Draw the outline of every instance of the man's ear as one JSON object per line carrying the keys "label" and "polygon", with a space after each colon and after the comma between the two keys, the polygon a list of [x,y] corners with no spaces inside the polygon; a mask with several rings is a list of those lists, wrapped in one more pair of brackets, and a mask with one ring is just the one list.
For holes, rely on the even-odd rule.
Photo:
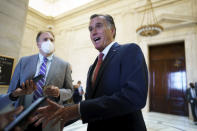
{"label": "man's ear", "polygon": [[112,30],[113,37],[115,34],[116,29],[114,27]]}
{"label": "man's ear", "polygon": [[37,42],[37,47],[40,48],[41,48],[41,44],[40,46],[39,42]]}

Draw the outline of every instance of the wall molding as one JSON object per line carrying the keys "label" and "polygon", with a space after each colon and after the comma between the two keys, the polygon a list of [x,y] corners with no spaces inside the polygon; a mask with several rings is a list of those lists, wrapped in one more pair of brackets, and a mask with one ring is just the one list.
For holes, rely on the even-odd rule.
{"label": "wall molding", "polygon": [[[164,29],[167,30],[178,28],[181,28],[191,26],[196,26],[197,24],[197,17],[190,16],[180,15],[174,14],[165,13],[161,14],[158,18],[159,18],[158,21],[162,26],[163,24]],[[166,23],[166,27],[165,25]]]}
{"label": "wall molding", "polygon": [[[155,8],[156,8],[168,5],[173,4],[177,2],[184,1],[182,0],[152,0],[152,7]],[[145,8],[146,0],[141,1],[143,0],[138,0],[138,2],[136,2],[134,9],[137,13],[144,12],[145,10]]]}

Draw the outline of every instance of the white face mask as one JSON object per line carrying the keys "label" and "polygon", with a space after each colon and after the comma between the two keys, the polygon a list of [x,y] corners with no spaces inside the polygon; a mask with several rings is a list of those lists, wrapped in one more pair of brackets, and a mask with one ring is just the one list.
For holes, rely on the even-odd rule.
{"label": "white face mask", "polygon": [[44,42],[43,42],[41,46],[41,49],[44,53],[49,54],[53,52],[54,51],[54,47],[53,43],[49,40]]}

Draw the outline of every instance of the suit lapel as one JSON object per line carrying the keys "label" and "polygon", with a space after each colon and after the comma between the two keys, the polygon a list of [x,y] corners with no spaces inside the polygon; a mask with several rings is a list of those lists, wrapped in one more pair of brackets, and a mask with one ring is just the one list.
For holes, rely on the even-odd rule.
{"label": "suit lapel", "polygon": [[33,57],[32,56],[32,61],[31,59],[29,65],[30,69],[29,67],[30,71],[29,69],[30,73],[29,71],[30,75],[32,75],[32,77],[34,77],[36,73],[38,60],[39,59],[39,55],[38,54],[36,55]]}
{"label": "suit lapel", "polygon": [[56,58],[54,55],[53,58],[51,62],[50,68],[46,79],[46,85],[48,85],[50,81],[53,81],[51,79],[54,77],[53,74],[54,76],[53,72],[56,72],[57,68],[56,70],[56,65],[57,61],[56,63]]}
{"label": "suit lapel", "polygon": [[[28,68],[29,66],[27,73],[26,71],[27,75],[26,73],[27,76],[25,78],[26,80],[29,79],[33,78],[35,76],[37,68],[38,58],[39,60],[39,55],[37,54],[38,55],[34,55],[31,57],[30,58],[28,61]],[[23,105],[24,105],[24,102],[25,96],[21,96],[16,105],[14,106]]]}
{"label": "suit lapel", "polygon": [[[110,49],[100,68],[95,82],[95,86],[93,88],[92,96],[90,97],[94,96],[95,93],[97,89],[102,77],[104,73],[106,68],[110,62],[117,52],[117,48],[120,46],[118,43],[114,43],[114,44]],[[96,66],[97,60],[97,58],[94,64],[94,68]],[[91,77],[89,77],[89,80],[91,80]],[[93,69],[94,69],[93,67],[92,71],[93,73]]]}

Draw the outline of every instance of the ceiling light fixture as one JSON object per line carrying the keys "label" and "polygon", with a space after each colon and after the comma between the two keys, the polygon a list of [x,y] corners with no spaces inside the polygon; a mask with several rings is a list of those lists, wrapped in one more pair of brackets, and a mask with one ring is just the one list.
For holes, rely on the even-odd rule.
{"label": "ceiling light fixture", "polygon": [[153,9],[151,0],[147,0],[145,7],[145,9],[141,25],[140,27],[136,29],[137,34],[141,35],[142,36],[154,36],[158,34],[163,31],[163,27],[160,25],[159,25]]}

